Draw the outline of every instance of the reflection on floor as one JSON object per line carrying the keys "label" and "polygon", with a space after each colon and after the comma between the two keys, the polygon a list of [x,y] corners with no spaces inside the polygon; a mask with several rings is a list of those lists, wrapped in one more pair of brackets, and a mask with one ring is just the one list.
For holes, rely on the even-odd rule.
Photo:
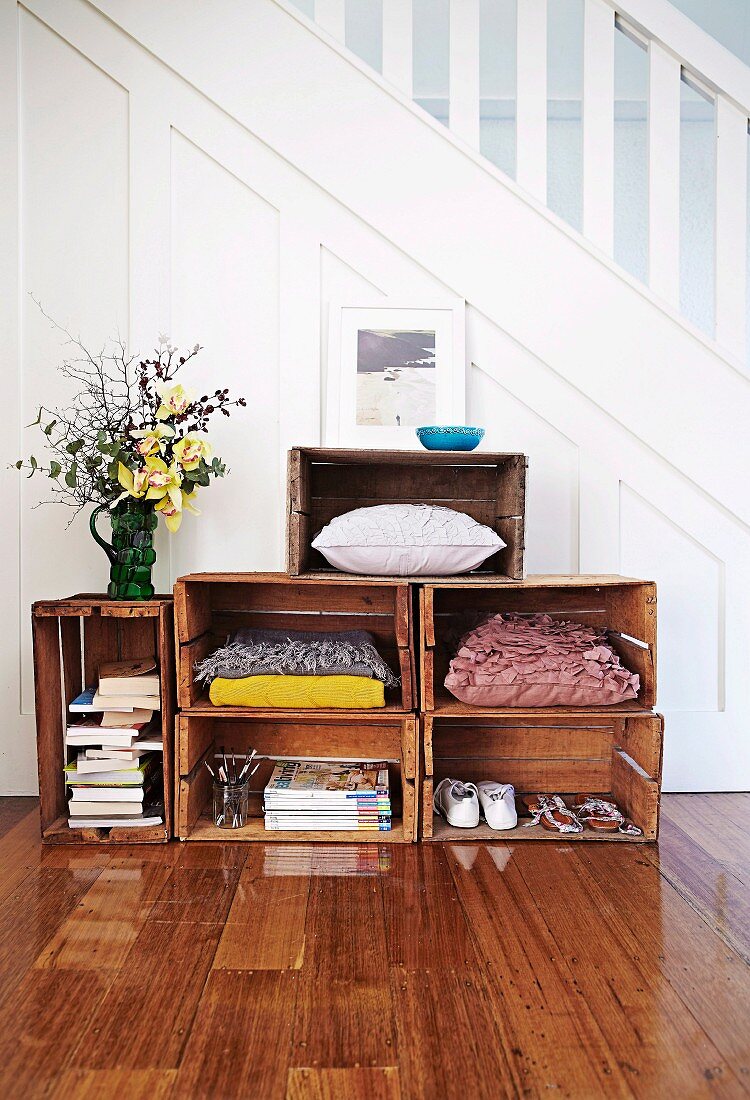
{"label": "reflection on floor", "polygon": [[667,795],[660,845],[514,843],[401,846],[197,844],[122,848],[40,848],[35,800],[0,799],[0,1081],[10,1097],[246,1097],[326,1100],[567,1096],[576,1098],[741,1095],[750,1087],[750,795]]}

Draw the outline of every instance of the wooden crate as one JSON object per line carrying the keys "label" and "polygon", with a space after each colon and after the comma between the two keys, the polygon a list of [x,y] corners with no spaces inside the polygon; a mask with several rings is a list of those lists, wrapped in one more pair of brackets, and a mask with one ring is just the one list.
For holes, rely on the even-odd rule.
{"label": "wooden crate", "polygon": [[[409,713],[416,705],[413,633],[409,584],[395,580],[366,581],[362,579],[338,576],[321,581],[294,579],[282,573],[193,574],[178,579],[174,587],[177,640],[178,700],[182,711],[212,714],[218,709],[209,702],[207,689],[194,681],[194,664],[225,642],[229,634],[242,627],[285,628],[292,630],[365,630],[372,634],[380,655],[402,681],[399,687],[386,690],[386,712]],[[232,713],[260,713],[254,709],[231,707]],[[353,713],[374,713],[368,710]]]}
{"label": "wooden crate", "polygon": [[[32,608],[37,739],[41,828],[44,843],[118,843],[123,844],[165,842],[171,836],[174,718],[176,706],[172,596],[159,596],[149,601],[110,601],[104,596],[84,594],[61,600],[36,602]],[[68,704],[87,686],[96,685],[98,666],[105,661],[119,660],[154,654],[160,668],[161,686],[165,822],[160,826],[140,828],[114,827],[110,829],[70,829],[63,766],[76,758],[78,748],[65,746],[65,733],[69,719]]]}
{"label": "wooden crate", "polygon": [[461,511],[496,531],[507,545],[473,572],[462,576],[463,583],[470,583],[474,578],[519,579],[523,576],[527,456],[520,454],[294,448],[289,453],[288,484],[288,543],[287,566],[290,575],[340,575],[311,544],[312,539],[333,518],[357,508],[387,504],[434,504]]}
{"label": "wooden crate", "polygon": [[[426,585],[420,590],[419,647],[421,710],[443,715],[502,714],[508,710],[471,706],[456,699],[444,686],[450,659],[455,651],[455,634],[462,615],[468,612],[547,612],[554,617],[588,624],[607,631],[609,641],[627,668],[641,677],[638,698],[604,708],[622,712],[649,711],[656,703],[656,585],[652,582],[611,575],[533,575],[522,581],[505,583],[477,582],[469,587],[452,581]],[[544,714],[587,713],[592,707],[574,708],[541,708]],[[539,708],[515,708],[531,714],[540,713]]]}
{"label": "wooden crate", "polygon": [[[422,840],[454,841],[519,840],[602,840],[626,842],[655,841],[658,836],[663,734],[663,717],[652,713],[614,714],[607,708],[582,716],[531,717],[526,711],[521,722],[513,717],[458,718],[424,714],[421,719],[422,786],[420,836]],[[454,828],[433,812],[432,798],[435,786],[445,777],[475,782],[490,779],[514,784],[517,796],[542,793],[567,795],[589,793],[612,799],[643,831],[642,837],[628,837],[619,833],[605,833],[586,828],[583,833],[560,835],[538,826],[527,829],[521,816],[517,827],[507,831],[493,831],[483,821],[474,829]]]}
{"label": "wooden crate", "polygon": [[[417,838],[417,784],[418,752],[417,719],[413,716],[387,714],[359,715],[354,719],[340,711],[284,713],[272,716],[237,717],[229,708],[215,708],[213,714],[180,714],[177,724],[176,779],[176,831],[180,840],[300,842],[412,843]],[[393,814],[390,832],[281,832],[264,830],[261,795],[273,769],[273,757],[367,760],[388,760]],[[230,831],[215,827],[212,816],[212,778],[203,762],[212,762],[218,747],[244,754],[252,746],[266,759],[251,781],[250,820],[246,828]]]}

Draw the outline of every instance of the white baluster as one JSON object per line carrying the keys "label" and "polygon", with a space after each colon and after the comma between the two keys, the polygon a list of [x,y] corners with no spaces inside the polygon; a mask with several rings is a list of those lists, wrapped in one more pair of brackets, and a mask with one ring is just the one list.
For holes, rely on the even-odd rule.
{"label": "white baluster", "polygon": [[747,188],[748,122],[747,116],[721,95],[716,97],[716,125],[717,137],[716,170],[716,340],[744,362],[746,351],[746,300]]}
{"label": "white baluster", "polygon": [[542,202],[546,202],[547,182],[547,0],[519,0],[517,11],[517,95],[516,118],[516,181]]}
{"label": "white baluster", "polygon": [[451,131],[475,149],[479,149],[479,0],[450,0],[450,71],[449,94],[449,126]]}
{"label": "white baluster", "polygon": [[314,8],[315,14],[315,22],[333,37],[343,44],[345,43],[345,0],[315,0]]}
{"label": "white baluster", "polygon": [[584,18],[583,121],[583,233],[590,240],[610,255],[613,249],[614,159],[614,10],[603,0],[585,0]]}
{"label": "white baluster", "polygon": [[412,70],[413,30],[412,0],[383,0],[382,5],[383,16],[382,37],[382,76],[411,99],[413,88]]}
{"label": "white baluster", "polygon": [[651,41],[649,47],[649,100],[648,111],[649,133],[649,284],[653,291],[675,306],[679,306],[680,276],[679,256],[680,240],[680,197],[679,174],[680,144],[680,62],[657,42]]}

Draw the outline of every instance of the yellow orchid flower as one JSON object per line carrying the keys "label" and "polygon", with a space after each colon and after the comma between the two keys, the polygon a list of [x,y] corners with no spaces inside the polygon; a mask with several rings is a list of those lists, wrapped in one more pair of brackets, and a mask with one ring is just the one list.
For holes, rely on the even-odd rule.
{"label": "yellow orchid flower", "polygon": [[156,413],[157,420],[164,420],[172,416],[177,416],[183,414],[193,401],[194,391],[186,391],[181,384],[170,386],[164,383],[156,384],[156,390],[161,399],[161,403]]}
{"label": "yellow orchid flower", "polygon": [[148,487],[146,493],[146,499],[157,500],[167,497],[171,500],[177,510],[181,509],[182,494],[180,489],[181,475],[176,463],[169,466],[160,457],[150,457],[146,461]]}
{"label": "yellow orchid flower", "polygon": [[158,424],[152,428],[131,431],[130,436],[137,441],[135,445],[136,451],[143,457],[149,457],[161,453],[165,440],[171,438],[175,433],[174,428],[166,424]]}
{"label": "yellow orchid flower", "polygon": [[213,448],[209,442],[194,434],[188,434],[173,446],[173,456],[185,470],[195,470],[199,465],[202,458],[207,462],[213,452]]}
{"label": "yellow orchid flower", "polygon": [[174,505],[168,496],[164,496],[155,506],[155,510],[161,512],[165,520],[168,530],[172,533],[178,531],[182,521],[182,510],[178,510]]}
{"label": "yellow orchid flower", "polygon": [[181,505],[178,509],[170,497],[165,495],[155,506],[155,510],[160,511],[165,520],[168,529],[171,533],[175,533],[181,525],[183,511],[188,511],[195,515],[201,514],[194,506],[192,502],[196,494],[196,489],[190,493],[181,492]]}
{"label": "yellow orchid flower", "polygon": [[118,481],[125,491],[118,499],[118,501],[123,499],[128,496],[138,499],[143,497],[146,493],[148,486],[147,482],[149,472],[147,468],[143,467],[133,472],[120,461],[118,464]]}

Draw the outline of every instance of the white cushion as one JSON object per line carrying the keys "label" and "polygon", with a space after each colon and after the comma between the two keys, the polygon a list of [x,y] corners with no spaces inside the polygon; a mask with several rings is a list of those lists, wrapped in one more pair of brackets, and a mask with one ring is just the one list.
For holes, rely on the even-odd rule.
{"label": "white cushion", "polygon": [[472,570],[506,545],[496,532],[465,514],[448,508],[428,505],[393,504],[358,509],[334,518],[313,540],[312,544],[334,568],[353,573],[393,576],[418,575],[452,575]]}

